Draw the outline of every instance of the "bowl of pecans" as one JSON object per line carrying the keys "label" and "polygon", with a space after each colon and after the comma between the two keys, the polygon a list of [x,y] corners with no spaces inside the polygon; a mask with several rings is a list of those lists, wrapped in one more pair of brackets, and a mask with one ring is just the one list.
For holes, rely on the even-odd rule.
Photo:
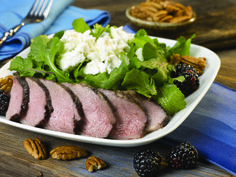
{"label": "bowl of pecans", "polygon": [[181,3],[170,0],[146,0],[146,1],[139,4],[131,7],[126,10],[126,16],[129,20],[133,26],[147,30],[162,31],[184,30],[192,24],[193,24],[196,19],[196,15],[193,11],[191,6],[185,6]]}

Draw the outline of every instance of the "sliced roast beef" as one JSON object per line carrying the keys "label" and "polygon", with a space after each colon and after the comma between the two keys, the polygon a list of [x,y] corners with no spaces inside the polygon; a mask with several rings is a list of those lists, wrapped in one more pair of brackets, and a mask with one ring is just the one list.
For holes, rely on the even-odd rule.
{"label": "sliced roast beef", "polygon": [[[60,84],[60,86],[61,86],[68,92],[72,99],[76,107],[77,111],[79,114],[81,118],[81,119],[80,123],[84,118],[84,113],[83,111],[81,102],[79,98],[71,89],[72,88],[70,88],[63,84]],[[82,123],[77,124],[79,125]],[[79,129],[78,131],[80,131]]]}
{"label": "sliced roast beef", "polygon": [[22,116],[24,116],[28,108],[29,96],[29,88],[27,82],[26,82],[24,77],[20,77],[20,75],[18,74],[14,74],[13,77],[13,84],[10,93],[10,99],[8,109],[6,113],[6,118],[13,121],[19,122]]}
{"label": "sliced roast beef", "polygon": [[116,92],[102,89],[99,89],[107,98],[112,105],[113,106],[114,114],[116,117],[116,123],[113,128],[109,136],[110,138],[117,139],[132,139],[139,138],[143,136],[143,130],[144,130],[147,119],[146,115],[142,108],[133,100],[132,100],[126,96],[126,95],[121,92],[117,91]]}
{"label": "sliced roast beef", "polygon": [[81,117],[72,97],[61,85],[52,81],[51,81],[40,79],[40,80],[47,88],[48,89],[51,96],[52,105],[54,110],[51,114],[50,118],[49,119],[46,123],[44,128],[51,130],[74,134],[77,130],[80,120],[81,122]]}
{"label": "sliced roast beef", "polygon": [[49,92],[45,85],[37,79],[31,78],[25,78],[26,82],[28,83],[29,89],[29,98],[28,109],[24,117],[23,115],[20,121],[21,123],[33,126],[42,127],[47,119],[49,118],[53,110],[53,108],[51,102],[51,97]]}
{"label": "sliced roast beef", "polygon": [[95,137],[104,138],[108,136],[116,121],[115,117],[111,108],[108,102],[107,101],[100,92],[84,84],[74,84],[64,83],[64,85],[68,87],[78,96],[80,101],[81,101],[85,117],[84,117],[82,125],[80,134],[83,135]]}
{"label": "sliced roast beef", "polygon": [[146,126],[144,132],[145,130],[145,133],[151,132],[163,127],[166,126],[170,119],[164,109],[163,109],[157,104],[140,95],[133,91],[127,91],[125,93],[131,96],[142,105],[145,111],[148,118]]}
{"label": "sliced roast beef", "polygon": [[145,129],[145,132],[151,132],[157,130],[166,126],[170,120],[165,110],[158,105],[153,102],[143,98],[142,103],[144,107],[147,111],[148,119]]}

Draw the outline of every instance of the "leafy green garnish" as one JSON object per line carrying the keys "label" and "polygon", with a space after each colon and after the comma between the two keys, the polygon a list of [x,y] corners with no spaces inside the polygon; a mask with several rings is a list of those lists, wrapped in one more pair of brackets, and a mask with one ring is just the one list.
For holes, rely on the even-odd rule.
{"label": "leafy green garnish", "polygon": [[73,27],[75,31],[82,33],[86,32],[84,31],[90,30],[91,32],[89,33],[97,39],[105,32],[110,32],[109,24],[105,27],[100,26],[102,25],[96,24],[93,26],[94,30],[92,30],[82,18],[78,18],[80,19],[75,19],[72,24]]}
{"label": "leafy green garnish", "polygon": [[171,50],[167,51],[169,52],[169,56],[166,57],[168,57],[174,54],[180,54],[180,56],[188,56],[189,54],[190,49],[191,41],[195,36],[195,34],[193,35],[188,39],[187,39],[184,37],[183,36],[179,37],[177,41],[173,47],[169,49]]}
{"label": "leafy green garnish", "polygon": [[55,60],[58,56],[61,51],[63,51],[63,43],[56,36],[50,39],[48,37],[44,35],[40,35],[32,40],[30,51],[27,58],[23,59],[23,58],[18,56],[12,60],[10,65],[9,70],[14,70],[19,72],[21,76],[36,77],[41,77],[58,82],[72,82],[69,78],[69,77],[68,73],[65,73],[61,70],[55,65]]}
{"label": "leafy green garnish", "polygon": [[124,79],[122,83],[122,87],[123,86],[128,90],[134,90],[143,95],[147,97],[149,97],[152,95],[156,95],[157,93],[154,80],[149,76],[146,72],[138,70],[139,69],[132,69],[131,71],[127,72]]}
{"label": "leafy green garnish", "polygon": [[53,37],[57,37],[57,38],[61,39],[64,34],[64,31],[60,31],[56,33],[55,33]]}
{"label": "leafy green garnish", "polygon": [[163,87],[159,88],[158,94],[154,96],[153,99],[155,101],[160,105],[164,108],[168,115],[172,116],[177,112],[186,107],[186,103],[184,100],[185,97],[184,96],[181,91],[177,88],[177,86],[173,84],[165,83]]}
{"label": "leafy green garnish", "polygon": [[92,27],[94,27],[94,29],[91,33],[91,35],[95,37],[97,41],[97,39],[105,32],[108,32],[109,34],[110,30],[109,25],[108,25],[105,27],[100,26],[102,25],[96,24]]}
{"label": "leafy green garnish", "polygon": [[106,73],[107,72],[96,74],[98,75],[92,75],[90,74],[85,76],[84,82],[88,84],[94,86],[92,87],[100,88],[116,90],[120,90],[124,89],[122,85],[121,84],[125,76],[129,70],[128,65],[129,64],[126,58],[122,53],[120,58],[122,61],[122,62],[119,68],[115,68],[110,74]]}
{"label": "leafy green garnish", "polygon": [[91,29],[87,24],[82,18],[78,18],[80,19],[75,19],[72,24],[73,27],[75,31],[80,32],[78,33],[83,33],[88,30],[92,30]]}
{"label": "leafy green garnish", "polygon": [[[32,69],[33,67],[33,62],[29,57],[24,59],[22,57],[18,56],[17,56],[11,61],[9,69],[10,70],[18,71],[22,77],[23,76],[33,77],[35,73],[34,69]],[[43,72],[42,74],[44,74]]]}

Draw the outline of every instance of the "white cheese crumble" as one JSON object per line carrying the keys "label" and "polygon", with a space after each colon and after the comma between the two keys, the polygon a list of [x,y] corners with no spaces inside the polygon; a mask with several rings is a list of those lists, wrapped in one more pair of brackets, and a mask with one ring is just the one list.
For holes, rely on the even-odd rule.
{"label": "white cheese crumble", "polygon": [[121,63],[119,56],[120,52],[123,52],[129,50],[129,45],[127,44],[128,40],[132,39],[135,35],[124,32],[122,27],[117,28],[111,27],[110,29],[110,33],[105,33],[101,35],[97,40],[91,35],[89,30],[83,33],[79,33],[74,31],[66,31],[61,39],[62,42],[64,42],[65,50],[66,52],[62,55],[62,59],[60,61],[60,65],[63,71],[67,70],[69,67],[73,67],[82,62],[86,59],[88,59],[91,61],[85,66],[84,73],[87,74],[92,74],[94,75],[100,73],[106,72],[110,73],[114,68],[118,68]]}

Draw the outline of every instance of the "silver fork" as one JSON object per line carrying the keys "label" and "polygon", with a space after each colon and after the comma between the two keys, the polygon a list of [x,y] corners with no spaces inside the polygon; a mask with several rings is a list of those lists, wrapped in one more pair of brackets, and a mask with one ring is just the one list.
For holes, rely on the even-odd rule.
{"label": "silver fork", "polygon": [[31,9],[27,15],[21,22],[19,25],[17,25],[8,31],[3,34],[3,36],[0,40],[0,47],[6,40],[14,35],[20,28],[26,24],[33,23],[38,23],[45,19],[48,15],[52,5],[53,0],[35,0],[35,2]]}

